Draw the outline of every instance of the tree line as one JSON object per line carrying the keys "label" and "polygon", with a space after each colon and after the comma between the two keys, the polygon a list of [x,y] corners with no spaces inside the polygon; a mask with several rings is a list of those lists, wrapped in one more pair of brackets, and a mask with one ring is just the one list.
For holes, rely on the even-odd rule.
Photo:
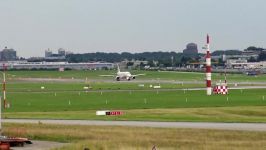
{"label": "tree line", "polygon": [[101,62],[109,62],[113,63],[120,62],[124,60],[129,60],[129,61],[133,60],[148,61],[149,66],[153,66],[156,65],[155,61],[159,64],[165,64],[163,65],[167,67],[170,66],[176,66],[191,60],[198,58],[201,54],[195,56],[191,56],[183,55],[183,53],[169,52],[153,52],[133,53],[126,52],[120,53],[111,53],[98,52],[94,53],[76,54],[70,54],[66,56],[67,61],[70,62],[74,63],[83,62],[96,62],[94,61]]}
{"label": "tree line", "polygon": [[[171,52],[153,52],[131,53],[127,52],[117,53],[113,53],[97,52],[95,53],[74,54],[70,54],[66,56],[66,60],[69,62],[73,63],[84,62],[108,62],[113,63],[120,62],[124,60],[129,60],[129,61],[133,60],[148,61],[148,65],[153,66],[157,64],[153,62],[156,62],[160,65],[161,64],[166,67],[173,66],[178,66],[189,63],[198,62],[200,58],[204,57],[206,55],[201,53],[193,55],[189,55],[181,53]],[[216,50],[218,51],[214,51],[211,55],[213,56],[217,56],[225,54],[226,55],[241,55],[243,51],[237,50]],[[254,60],[252,61],[257,61],[266,60],[266,54],[263,50],[265,49],[261,48],[257,48],[253,46],[251,46],[244,50],[245,51],[259,51],[261,52],[258,58],[258,60]]]}

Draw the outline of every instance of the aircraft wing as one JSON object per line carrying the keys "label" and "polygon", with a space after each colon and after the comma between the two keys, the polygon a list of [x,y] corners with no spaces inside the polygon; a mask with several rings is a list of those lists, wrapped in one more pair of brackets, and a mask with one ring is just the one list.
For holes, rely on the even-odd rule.
{"label": "aircraft wing", "polygon": [[134,76],[143,76],[147,74],[137,74],[135,75],[131,75]]}
{"label": "aircraft wing", "polygon": [[100,75],[98,76],[105,77],[115,77],[115,75]]}

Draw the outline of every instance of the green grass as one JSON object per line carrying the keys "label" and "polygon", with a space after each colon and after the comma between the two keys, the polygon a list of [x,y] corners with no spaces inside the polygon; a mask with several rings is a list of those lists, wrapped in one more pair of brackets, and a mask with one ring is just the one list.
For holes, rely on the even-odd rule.
{"label": "green grass", "polygon": [[[177,89],[174,91],[146,91],[143,89],[150,89],[149,84],[156,85],[159,77],[162,80],[199,81],[204,81],[204,74],[195,73],[157,72],[145,72],[147,76],[140,77],[140,80],[145,79],[154,80],[154,83],[146,83],[144,88],[138,86],[138,83],[130,82],[116,82],[112,83],[92,81],[88,83],[82,82],[67,82],[63,83],[59,82],[21,82],[16,80],[20,77],[31,77],[38,78],[42,77],[53,78],[75,78],[84,79],[88,76],[89,80],[102,79],[99,74],[111,74],[107,71],[68,71],[64,72],[50,71],[10,71],[9,74],[16,74],[16,77],[8,75],[7,94],[7,100],[11,103],[11,108],[4,110],[3,117],[10,118],[74,119],[115,120],[170,121],[215,122],[266,122],[266,99],[263,100],[263,96],[266,98],[266,89],[234,90],[230,90],[228,95],[218,95],[206,96],[206,91],[190,91],[178,90],[178,88],[185,88],[202,87],[205,85],[197,84],[161,84],[162,88],[166,88]],[[111,127],[77,126],[47,125],[41,123],[37,125],[27,124],[4,124],[4,134],[11,136],[22,136],[37,140],[47,140],[73,143],[60,149],[68,150],[73,149],[83,149],[87,147],[94,149],[150,149],[154,144],[159,149],[229,149],[265,149],[266,137],[264,132],[221,131],[213,130],[181,129],[133,128],[135,127]],[[238,74],[232,74],[228,76],[228,82],[239,81],[265,81],[266,76],[251,77]],[[95,116],[95,110],[120,110],[125,113],[120,116]],[[85,92],[82,88],[88,84],[92,87],[91,92]],[[217,80],[224,78],[219,74],[214,74],[212,79]],[[125,89],[129,91],[115,91],[119,89]],[[43,90],[39,89],[42,85],[46,88]],[[141,91],[130,91],[130,89],[137,89]],[[102,90],[111,90],[108,92],[102,92]],[[144,73],[142,71],[134,73]]]}
{"label": "green grass", "polygon": [[[161,84],[155,83],[143,83],[144,87],[139,86],[139,83],[131,82],[133,83],[125,82],[121,82],[123,83],[117,82],[110,83],[108,82],[98,82],[78,83],[80,82],[74,83],[50,82],[36,83],[38,82],[26,83],[17,82],[15,83],[9,83],[6,87],[8,92],[28,92],[33,91],[37,92],[37,91],[41,92],[56,91],[85,91],[83,87],[88,86],[90,87],[90,91],[101,90],[130,90],[128,89],[135,90],[145,90],[150,89],[148,90],[154,89],[149,86],[151,85],[155,86],[156,85],[160,85],[162,89],[172,89],[189,88],[204,87],[204,85],[202,84],[184,84],[164,83],[159,83]],[[41,87],[45,87],[45,89],[41,89]]]}
{"label": "green grass", "polygon": [[[261,98],[266,95],[266,89],[236,90],[230,90],[228,95],[218,95],[206,96],[206,91],[195,91],[177,90],[181,88],[184,89],[198,87],[204,87],[204,84],[186,84],[162,83],[160,84],[163,89],[177,89],[174,91],[158,91],[149,87],[149,84],[158,85],[158,78],[168,80],[197,81],[201,81],[205,74],[197,73],[190,73],[143,71],[134,73],[143,73],[148,74],[141,79],[146,79],[153,80],[153,82],[145,83],[145,87],[138,87],[139,83],[131,82],[99,82],[100,80],[93,81],[93,79],[101,79],[100,74],[114,73],[116,71],[67,71],[63,72],[53,71],[10,71],[9,73],[17,76],[8,76],[7,93],[7,101],[11,103],[11,108],[4,110],[5,118],[42,118],[65,119],[89,119],[112,120],[140,120],[163,121],[206,121],[229,122],[266,122],[259,114],[266,114],[261,110],[255,112],[256,115],[252,115],[253,110],[242,110],[242,106],[255,106],[256,110],[266,106],[266,101]],[[76,82],[46,82],[16,81],[21,77],[29,77],[68,78],[77,78],[84,79],[84,82],[80,81]],[[117,117],[99,117],[95,116],[95,110],[124,110],[125,115]],[[253,77],[237,74],[228,75],[229,81],[237,80],[237,81],[249,79],[252,81],[262,81],[266,76],[262,75],[257,77]],[[92,87],[91,92],[85,92],[83,87],[89,85]],[[220,74],[214,74],[212,78],[216,79],[221,78]],[[232,108],[232,110],[226,112],[221,108]],[[234,112],[241,110],[241,114],[234,114]],[[89,82],[84,83],[87,76],[89,78]],[[46,88],[41,90],[41,85]],[[118,90],[129,90],[127,91],[116,91]],[[214,112],[216,109],[221,111]],[[152,112],[156,109],[156,113]],[[179,112],[176,110],[184,110]],[[145,91],[147,89],[152,91]],[[191,113],[184,113],[187,111]],[[140,91],[134,91],[135,89]]]}
{"label": "green grass", "polygon": [[219,95],[206,96],[205,91],[186,91],[182,90],[178,91],[143,91],[109,92],[82,92],[64,92],[50,93],[33,93],[29,92],[17,93],[8,93],[8,100],[11,104],[11,108],[6,110],[9,112],[48,111],[72,111],[85,110],[108,109],[137,109],[160,108],[181,108],[204,107],[214,107],[237,106],[262,106],[266,105],[266,100],[262,100],[263,95],[266,95],[266,89],[258,89],[254,90],[244,90],[242,94],[240,90],[231,90],[229,96]]}
{"label": "green grass", "polygon": [[[91,93],[83,90],[84,83],[18,83],[8,84],[8,101],[11,105],[11,108],[4,110],[4,118],[36,118],[59,119],[83,119],[106,120],[138,120],[161,121],[200,121],[223,122],[266,122],[263,115],[266,115],[266,100],[261,99],[266,95],[266,89],[240,90],[230,90],[230,95],[218,95],[206,96],[204,91],[189,91],[185,90],[165,91],[158,91],[154,89],[151,91],[115,91],[118,89],[150,89],[146,86],[143,88],[138,87],[136,83],[129,83],[125,82],[121,83],[100,83],[96,82],[91,84],[93,88]],[[96,116],[94,111],[103,109],[110,110],[122,110],[125,114],[122,116]],[[194,87],[199,85],[162,84],[161,87],[176,88]],[[39,89],[41,86],[45,86],[44,90]],[[112,91],[104,92],[105,89],[110,89]],[[242,113],[237,114],[238,111]]]}
{"label": "green grass", "polygon": [[178,121],[201,122],[262,122],[266,123],[266,106],[236,106],[234,107],[218,107],[196,108],[188,108],[154,109],[139,109],[121,110],[124,114],[120,116],[96,116],[95,114],[96,110],[72,111],[64,111],[42,112],[8,112],[4,113],[3,118],[25,118],[29,119],[33,118],[38,119],[59,119],[94,120],[120,120],[149,121]]}

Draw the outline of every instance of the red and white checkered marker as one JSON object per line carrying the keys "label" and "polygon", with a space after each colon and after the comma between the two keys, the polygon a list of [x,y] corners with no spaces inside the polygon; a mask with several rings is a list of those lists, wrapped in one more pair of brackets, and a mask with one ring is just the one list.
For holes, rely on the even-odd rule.
{"label": "red and white checkered marker", "polygon": [[219,86],[215,86],[213,89],[213,93],[216,94],[220,94],[224,95],[228,94],[228,87],[225,85],[217,85]]}

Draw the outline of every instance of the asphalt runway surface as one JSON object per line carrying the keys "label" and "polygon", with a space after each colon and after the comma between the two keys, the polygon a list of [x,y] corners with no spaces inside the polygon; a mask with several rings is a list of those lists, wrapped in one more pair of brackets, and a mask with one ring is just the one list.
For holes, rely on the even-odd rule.
{"label": "asphalt runway surface", "polygon": [[71,125],[79,125],[100,126],[122,126],[141,127],[145,127],[166,128],[182,128],[201,129],[207,129],[226,130],[230,130],[251,131],[259,131],[266,132],[266,123],[223,123],[201,122],[162,122],[140,121],[107,121],[85,120],[55,120],[33,119],[3,119],[3,122],[8,123],[27,123],[40,124],[38,123],[46,124],[50,124]]}
{"label": "asphalt runway surface", "polygon": [[[9,91],[9,93],[25,93],[23,92],[32,93],[46,93],[63,92],[88,92],[86,93],[95,92],[130,92],[145,91],[143,92],[162,91],[195,91],[206,90],[206,88],[174,88],[170,89],[164,88],[160,88],[162,89],[119,89],[101,90],[63,90],[65,89],[57,90],[29,90],[13,91]],[[230,87],[227,89],[266,89],[266,86],[238,86],[236,87]]]}
{"label": "asphalt runway surface", "polygon": [[[80,79],[72,78],[74,79],[68,78],[15,78],[17,79],[10,80],[9,84],[10,83],[23,82],[27,83],[32,82],[41,82],[39,83],[46,82],[63,82],[76,83],[85,83],[86,81],[91,82],[97,82],[116,83],[157,83],[163,83],[180,84],[203,84],[207,83],[203,80],[175,80],[157,79],[138,79],[127,81],[128,80],[117,81],[114,79],[87,79],[89,80],[84,79]],[[262,81],[242,81],[236,82],[238,81],[234,81],[232,82],[227,83],[230,84],[255,84],[257,85],[266,84],[266,82]]]}
{"label": "asphalt runway surface", "polygon": [[24,146],[22,147],[13,147],[10,149],[15,150],[48,150],[62,147],[62,146],[66,145],[66,143],[62,143],[49,141],[38,141],[34,140],[33,142],[32,140],[33,144],[24,144]]}

